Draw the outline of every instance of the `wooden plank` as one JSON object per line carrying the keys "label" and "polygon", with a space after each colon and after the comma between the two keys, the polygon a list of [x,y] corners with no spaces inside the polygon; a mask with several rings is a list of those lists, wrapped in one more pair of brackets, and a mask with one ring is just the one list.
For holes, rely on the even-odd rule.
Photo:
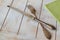
{"label": "wooden plank", "polygon": [[10,4],[12,0],[6,0],[8,1],[4,0],[0,0],[0,28],[3,23],[5,17],[9,8],[7,8],[7,4],[8,6]]}
{"label": "wooden plank", "polygon": [[[3,36],[1,37],[2,39],[4,39],[5,38],[6,40],[18,40],[18,39],[20,40],[20,39],[22,40],[23,38],[22,37],[23,36],[23,33],[22,32],[20,32],[20,35],[17,35],[18,29],[21,21],[22,15],[20,13],[15,11],[15,10],[10,9],[8,17],[7,17],[6,21],[5,20],[4,27],[3,27],[3,31],[2,34]],[[14,2],[12,6],[22,10],[22,11],[24,11],[27,0],[14,0]],[[4,38],[2,38],[2,37],[4,37]],[[22,33],[22,34],[21,33]],[[7,35],[6,35],[7,34]],[[5,36],[4,36],[5,35]],[[21,35],[22,35],[22,36]],[[6,37],[5,36],[6,36]]]}
{"label": "wooden plank", "polygon": [[[26,34],[26,36],[25,36],[27,38],[28,37],[28,39],[35,39],[35,36],[36,36],[36,28],[37,28],[37,22],[34,21],[28,18],[24,17],[24,20],[23,19],[22,28],[24,31],[23,30],[24,34]],[[40,3],[41,3],[41,0],[34,1],[34,0],[29,0],[29,2],[28,2],[28,6],[29,4],[32,5],[37,10],[37,16],[40,12],[39,11],[40,11]],[[31,13],[27,7],[26,12],[28,12],[30,15]],[[39,33],[43,34],[39,31]],[[40,38],[40,34],[39,34],[39,38]],[[27,21],[29,19],[30,21]],[[23,27],[24,27],[24,28]],[[27,29],[26,29],[27,28]],[[39,28],[40,29],[40,28]],[[42,30],[41,31],[42,31]],[[26,31],[26,32],[25,31]],[[37,40],[38,40],[38,39]],[[40,40],[40,39],[39,40]]]}
{"label": "wooden plank", "polygon": [[[4,24],[3,29],[4,32],[2,33],[0,33],[0,35],[2,35],[0,38],[2,37],[2,39],[0,40],[4,39],[2,40],[5,40],[6,37],[6,40],[48,40],[44,35],[44,33],[43,33],[41,25],[39,25],[37,38],[35,38],[36,34],[37,25],[38,23],[33,20],[29,19],[29,18],[24,16],[22,22],[21,27],[20,25],[21,29],[19,31],[19,35],[16,35],[18,31],[20,23],[21,23],[22,15],[18,12],[14,11],[16,10],[10,9],[9,14]],[[52,0],[48,2],[48,0],[44,0],[44,4],[42,12],[41,19],[42,20],[51,24],[55,25],[56,27],[56,19],[55,21],[54,17],[52,17],[50,13],[48,13],[50,12],[46,10],[45,5],[46,4],[52,1]],[[3,21],[8,10],[8,9],[7,5],[11,5],[10,4],[12,0],[4,1],[6,0],[4,0],[0,7],[1,12],[0,13],[1,13],[0,18],[1,18],[0,23],[0,27],[2,25]],[[37,11],[37,16],[39,17],[40,10],[41,2],[43,0],[36,0],[38,1],[32,0],[28,0],[27,6],[28,4],[29,6],[29,4],[33,6]],[[14,2],[12,6],[22,10],[24,11],[24,8],[25,10],[27,0],[14,0]],[[55,31],[52,31],[50,28],[49,30],[52,34],[52,39],[50,40],[55,40]],[[57,30],[58,28],[57,33],[57,40],[59,40],[60,39],[59,36],[60,38],[59,32],[60,34],[59,30],[60,32],[59,27],[58,25],[58,27]],[[27,11],[30,15],[31,13],[27,7],[25,11],[26,13]],[[5,31],[6,33],[4,33]],[[47,26],[46,25],[46,27],[47,27]],[[7,33],[7,32],[8,32],[9,33]]]}
{"label": "wooden plank", "polygon": [[[48,4],[45,2],[48,2],[49,4],[50,1],[45,0],[43,8],[42,17],[41,15],[41,20],[42,20],[55,26],[56,26],[56,21],[52,15],[51,15],[49,11],[47,11],[46,7],[45,9],[45,4]],[[55,31],[54,31],[50,29],[48,30],[50,31],[52,35],[52,39],[50,40],[55,40]],[[51,1],[52,1],[53,0],[51,0]],[[47,27],[47,26],[46,25],[46,27]],[[48,27],[49,27],[49,26],[48,25]]]}
{"label": "wooden plank", "polygon": [[56,34],[56,40],[59,40],[60,38],[60,23],[57,22],[57,32],[56,30],[57,34],[56,32],[57,36]]}
{"label": "wooden plank", "polygon": [[[10,32],[17,33],[19,25],[19,24],[21,20],[22,15],[14,10],[10,9],[10,11],[5,23],[3,29],[6,31]],[[24,10],[25,6],[26,0],[14,0],[14,2],[12,6],[17,8],[20,9]]]}

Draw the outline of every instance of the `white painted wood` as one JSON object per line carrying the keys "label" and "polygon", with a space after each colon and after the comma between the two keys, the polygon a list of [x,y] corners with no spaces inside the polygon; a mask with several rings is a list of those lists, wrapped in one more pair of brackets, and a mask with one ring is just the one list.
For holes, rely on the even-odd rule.
{"label": "white painted wood", "polygon": [[57,22],[57,34],[56,32],[57,36],[56,34],[56,40],[60,40],[60,23]]}
{"label": "white painted wood", "polygon": [[[49,11],[47,11],[47,9],[45,7],[46,4],[54,1],[55,0],[51,1],[53,0],[47,1],[49,0],[44,0],[43,11],[42,10],[41,20],[42,20],[55,26],[56,26],[56,21]],[[55,31],[54,31],[50,29],[49,29],[52,35],[52,39],[50,40],[55,40]],[[45,38],[41,39],[44,40],[44,39]],[[50,26],[45,26],[48,27]],[[44,36],[44,35],[43,34],[43,36]]]}
{"label": "white painted wood", "polygon": [[7,0],[0,0],[0,28],[2,24],[7,13],[8,9],[7,4],[8,6],[11,2],[11,0],[5,1]]}
{"label": "white painted wood", "polygon": [[[35,39],[35,35],[36,35],[36,27],[37,27],[37,22],[34,21],[26,17],[24,17],[24,19],[23,19],[22,28],[21,29],[24,29],[22,31],[24,34],[27,34],[25,36],[27,39],[32,39],[32,40]],[[27,5],[31,5],[36,8],[37,10],[39,10],[39,6],[41,5],[39,4],[41,1],[40,0],[34,1],[34,0],[28,0],[28,4]],[[30,15],[31,13],[27,7],[26,12],[28,12]],[[38,2],[39,2],[39,3]],[[36,5],[37,5],[37,6]],[[29,21],[28,20],[29,20]],[[24,27],[24,28],[23,28]],[[24,38],[24,37],[23,38]]]}
{"label": "white painted wood", "polygon": [[[6,20],[5,24],[7,25],[5,26],[7,29],[6,30],[11,32],[14,32],[17,33],[21,19],[22,15],[16,11],[11,9],[10,11],[8,17]],[[25,4],[26,4],[26,0],[21,0],[19,1],[19,0],[15,0],[13,4],[13,7],[19,8],[18,9],[22,9],[24,12]],[[18,5],[18,4],[20,4]],[[6,23],[7,23],[7,24]]]}
{"label": "white painted wood", "polygon": [[[35,38],[37,25],[38,23],[33,20],[29,19],[29,18],[24,16],[23,19],[21,26],[21,28],[19,32],[19,35],[17,35],[18,30],[21,20],[22,16],[23,15],[18,12],[12,9],[10,9],[9,14],[5,22],[3,27],[3,31],[0,32],[0,39],[3,40],[48,40],[44,35],[44,33],[43,33],[41,25],[39,25],[38,32],[37,39]],[[45,9],[45,4],[49,3],[55,0],[51,0],[47,1],[49,0],[44,0],[43,10],[42,11],[41,20],[42,20],[48,23],[52,24],[56,26],[56,21],[52,15],[51,15],[49,11],[47,11],[46,7]],[[0,28],[2,24],[6,14],[9,8],[7,6],[8,4],[9,6],[12,0],[0,0]],[[39,15],[40,11],[41,1],[43,0],[28,0],[28,4],[27,2],[28,6],[29,4],[33,6],[37,11],[37,17]],[[23,11],[24,11],[26,4],[27,0],[14,0],[14,2],[12,6],[22,10]],[[55,40],[55,31],[52,31],[50,28],[50,32],[52,33],[52,39],[50,40]],[[60,32],[59,27],[58,25],[57,32],[57,40],[59,40],[60,38],[59,39],[60,35],[59,32],[60,34],[59,30]],[[25,11],[26,13],[27,11],[30,15],[31,13],[27,7]],[[47,26],[46,25],[46,27],[47,27]]]}

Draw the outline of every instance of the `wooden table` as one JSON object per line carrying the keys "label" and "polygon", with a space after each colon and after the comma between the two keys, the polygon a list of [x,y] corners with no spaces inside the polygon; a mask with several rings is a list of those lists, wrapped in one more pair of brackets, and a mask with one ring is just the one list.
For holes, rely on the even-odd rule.
{"label": "wooden table", "polygon": [[[0,28],[2,25],[3,24],[3,27],[1,32],[0,33],[0,40],[47,40],[43,33],[41,26],[42,25],[39,25],[38,30],[37,38],[35,38],[36,34],[37,27],[38,23],[32,20],[27,17],[26,17],[18,12],[17,12],[14,10],[8,8],[7,5],[10,5],[12,1],[13,0],[0,0]],[[54,18],[51,14],[47,9],[45,6],[47,4],[56,0],[49,0],[51,1],[47,0],[44,0],[44,3],[43,4],[41,18],[40,19],[48,23],[55,25],[57,29],[57,31],[54,31],[50,30],[50,31],[52,34],[52,39],[50,40],[59,40],[60,38],[60,26],[59,28],[60,25],[59,24]],[[42,0],[14,0],[12,4],[12,6],[22,10],[31,14],[31,13],[27,7],[25,6],[28,5],[29,5],[29,4],[33,6],[37,11],[37,17],[39,15],[40,11],[41,4]],[[17,33],[20,26],[19,34],[17,36]],[[6,16],[7,13],[8,13],[7,17]],[[7,19],[4,18],[6,17],[6,18]],[[5,19],[5,21],[3,20]],[[4,22],[4,25],[3,23]],[[47,26],[46,25],[46,27],[47,27]]]}

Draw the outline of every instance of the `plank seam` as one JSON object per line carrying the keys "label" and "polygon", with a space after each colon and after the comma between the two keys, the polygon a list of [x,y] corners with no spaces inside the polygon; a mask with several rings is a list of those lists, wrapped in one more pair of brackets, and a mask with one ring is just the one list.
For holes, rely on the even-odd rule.
{"label": "plank seam", "polygon": [[[0,30],[1,31],[7,18],[10,10],[10,8],[9,8],[5,17],[1,27]],[[10,5],[11,7],[12,5],[14,1],[15,0],[12,0],[11,4]]]}
{"label": "plank seam", "polygon": [[[18,30],[17,35],[18,35],[21,28],[21,27],[23,20],[24,16],[23,14],[21,20]],[[28,0],[27,0],[24,11],[25,12],[27,6]]]}

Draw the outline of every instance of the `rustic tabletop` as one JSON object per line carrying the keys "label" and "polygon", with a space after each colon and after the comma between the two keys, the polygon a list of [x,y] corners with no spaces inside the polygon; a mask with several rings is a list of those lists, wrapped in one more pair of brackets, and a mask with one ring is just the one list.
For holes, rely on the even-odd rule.
{"label": "rustic tabletop", "polygon": [[[23,11],[31,14],[31,12],[29,11],[29,9],[27,8],[27,5],[32,5],[37,10],[37,16],[39,16],[39,13],[41,13],[40,18],[41,20],[43,20],[44,22],[50,23],[50,24],[54,25],[57,28],[57,31],[51,30],[49,29],[49,31],[51,32],[52,35],[52,39],[51,40],[59,40],[60,39],[60,27],[59,27],[60,26],[59,23],[55,20],[55,18],[51,15],[51,13],[47,10],[47,8],[45,7],[46,4],[50,3],[56,0],[43,0],[43,6],[42,6],[42,10],[41,10],[41,3],[42,3],[42,0],[0,0],[0,29],[1,29],[1,32],[0,32],[0,40],[49,40],[45,37],[44,33],[43,33],[41,25],[38,25],[38,22],[36,22],[30,19],[31,19],[8,7],[7,7],[7,5],[11,5],[13,7],[20,9]],[[47,26],[44,26],[47,27]],[[36,32],[36,31],[38,31]],[[40,10],[41,10],[41,11]],[[1,28],[2,28],[2,29]],[[38,30],[37,29],[38,29]],[[18,34],[17,33],[18,33]]]}

